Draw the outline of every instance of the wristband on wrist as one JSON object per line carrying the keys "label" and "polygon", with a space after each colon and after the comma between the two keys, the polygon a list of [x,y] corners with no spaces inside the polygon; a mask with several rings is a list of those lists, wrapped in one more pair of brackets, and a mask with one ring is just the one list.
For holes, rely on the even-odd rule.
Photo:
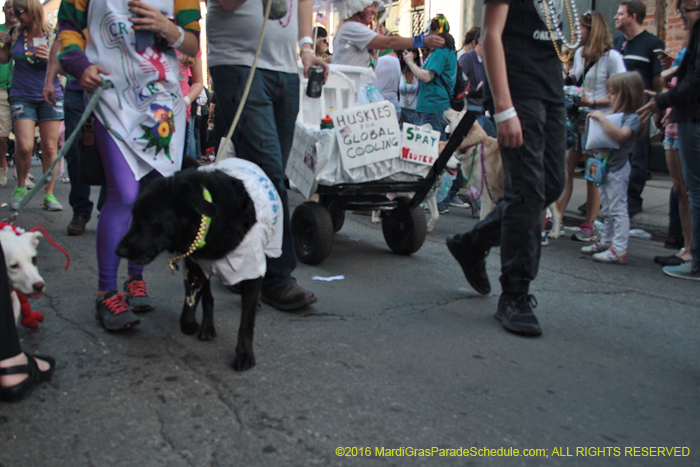
{"label": "wristband on wrist", "polygon": [[184,29],[180,26],[176,26],[179,32],[179,36],[177,40],[172,44],[169,46],[175,49],[176,49],[181,46],[184,41],[185,37],[185,33]]}
{"label": "wristband on wrist", "polygon": [[191,100],[188,96],[184,96],[184,98],[183,99],[186,105],[189,106],[191,105]]}
{"label": "wristband on wrist", "polygon": [[414,48],[418,49],[420,48],[424,48],[425,44],[424,38],[425,40],[425,38],[423,34],[419,35],[413,36],[413,44]]}
{"label": "wristband on wrist", "polygon": [[597,102],[598,101],[594,100],[592,106],[593,109],[597,109]]}
{"label": "wristband on wrist", "polygon": [[299,39],[298,43],[300,48],[303,49],[303,45],[308,44],[312,46],[313,46],[313,41],[311,37],[310,36],[306,36]]}
{"label": "wristband on wrist", "polygon": [[494,114],[493,118],[496,123],[500,123],[513,118],[517,116],[517,113],[514,107],[505,110],[501,112]]}

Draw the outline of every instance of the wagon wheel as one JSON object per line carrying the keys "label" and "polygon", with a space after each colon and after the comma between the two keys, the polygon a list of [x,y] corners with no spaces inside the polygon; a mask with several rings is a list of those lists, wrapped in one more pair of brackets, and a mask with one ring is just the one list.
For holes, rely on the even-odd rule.
{"label": "wagon wheel", "polygon": [[402,197],[397,199],[399,202],[399,206],[391,211],[383,211],[382,216],[382,229],[385,240],[390,249],[396,253],[402,255],[410,255],[418,251],[422,246],[425,240],[427,233],[427,224],[423,210],[418,206],[412,209],[407,208],[408,198]]}
{"label": "wagon wheel", "polygon": [[341,230],[344,224],[345,218],[345,210],[338,207],[339,205],[336,199],[329,197],[325,196],[321,196],[320,204],[326,207],[330,214],[332,219],[333,225],[333,229],[336,233]]}
{"label": "wagon wheel", "polygon": [[329,208],[330,215],[332,219],[333,227],[334,232],[337,232],[341,230],[344,224],[345,218],[345,210],[335,207]]}
{"label": "wagon wheel", "polygon": [[291,226],[294,244],[297,256],[300,261],[306,264],[317,264],[321,262],[329,256],[332,249],[334,230],[334,225],[330,214],[324,206],[314,202],[306,202],[296,207],[291,220]]}

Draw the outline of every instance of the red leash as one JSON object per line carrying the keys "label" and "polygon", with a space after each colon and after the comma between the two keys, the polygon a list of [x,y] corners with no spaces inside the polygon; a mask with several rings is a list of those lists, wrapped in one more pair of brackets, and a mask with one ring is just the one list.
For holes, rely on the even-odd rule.
{"label": "red leash", "polygon": [[[28,232],[33,232],[38,231],[42,232],[48,241],[50,243],[64,254],[67,258],[67,262],[63,270],[67,270],[70,264],[70,257],[68,253],[59,245],[52,240],[47,232],[44,228],[40,227],[35,227]],[[11,230],[17,235],[21,235],[25,233],[25,230],[22,228],[9,223],[4,222],[0,222],[0,230]]]}
{"label": "red leash", "polygon": [[49,243],[50,243],[65,255],[67,259],[67,261],[63,270],[67,270],[70,264],[70,257],[66,250],[52,240],[47,232],[44,228],[40,227],[35,227],[29,231],[32,232],[39,231],[43,233]]}

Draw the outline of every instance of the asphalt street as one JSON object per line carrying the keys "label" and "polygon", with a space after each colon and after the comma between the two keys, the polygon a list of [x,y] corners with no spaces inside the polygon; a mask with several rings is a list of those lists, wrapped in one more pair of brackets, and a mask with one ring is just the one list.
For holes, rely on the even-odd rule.
{"label": "asphalt street", "polygon": [[[162,255],[146,271],[145,280],[158,305],[133,332],[109,334],[93,318],[97,273],[94,247],[96,215],[82,237],[68,237],[64,231],[72,215],[67,202],[68,185],[57,183],[57,196],[68,209],[60,214],[41,211],[36,198],[16,222],[27,229],[41,225],[71,254],[71,267],[64,272],[65,257],[43,240],[39,246],[40,270],[47,282],[46,293],[32,304],[47,317],[37,330],[19,329],[24,350],[55,356],[59,366],[51,382],[38,387],[28,399],[16,404],[0,404],[0,467],[87,466],[515,466],[700,466],[700,348],[699,283],[666,277],[652,261],[653,255],[670,254],[658,240],[631,239],[628,266],[597,264],[579,253],[580,244],[563,237],[543,249],[539,276],[532,286],[544,335],[530,340],[505,332],[493,316],[499,296],[499,250],[492,251],[487,264],[494,291],[485,298],[472,291],[443,243],[448,234],[468,230],[476,221],[468,210],[453,210],[441,219],[419,252],[408,257],[394,255],[386,246],[380,228],[369,217],[347,213],[344,228],[336,234],[332,255],[318,266],[298,265],[297,280],[317,294],[319,303],[301,313],[282,313],[264,304],[258,315],[255,338],[256,368],[239,374],[231,369],[240,312],[240,299],[215,282],[217,339],[206,343],[180,333],[178,320],[184,296],[180,273],[171,274]],[[9,201],[13,187],[0,188],[0,201]],[[311,278],[344,275],[344,280],[321,282]]]}

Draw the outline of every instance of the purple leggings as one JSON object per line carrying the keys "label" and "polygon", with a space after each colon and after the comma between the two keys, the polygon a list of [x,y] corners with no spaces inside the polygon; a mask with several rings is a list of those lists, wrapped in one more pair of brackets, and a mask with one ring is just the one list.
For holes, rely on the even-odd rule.
{"label": "purple leggings", "polygon": [[[108,291],[117,289],[117,278],[120,260],[115,252],[118,245],[128,229],[131,218],[131,210],[139,192],[140,182],[136,180],[134,175],[120,150],[109,133],[99,121],[95,118],[95,139],[102,163],[106,179],[106,195],[104,205],[100,213],[97,228],[96,245],[99,276],[98,281],[98,291]],[[142,274],[144,267],[128,262],[128,275],[133,276]],[[160,176],[155,170],[143,178],[145,179]]]}

